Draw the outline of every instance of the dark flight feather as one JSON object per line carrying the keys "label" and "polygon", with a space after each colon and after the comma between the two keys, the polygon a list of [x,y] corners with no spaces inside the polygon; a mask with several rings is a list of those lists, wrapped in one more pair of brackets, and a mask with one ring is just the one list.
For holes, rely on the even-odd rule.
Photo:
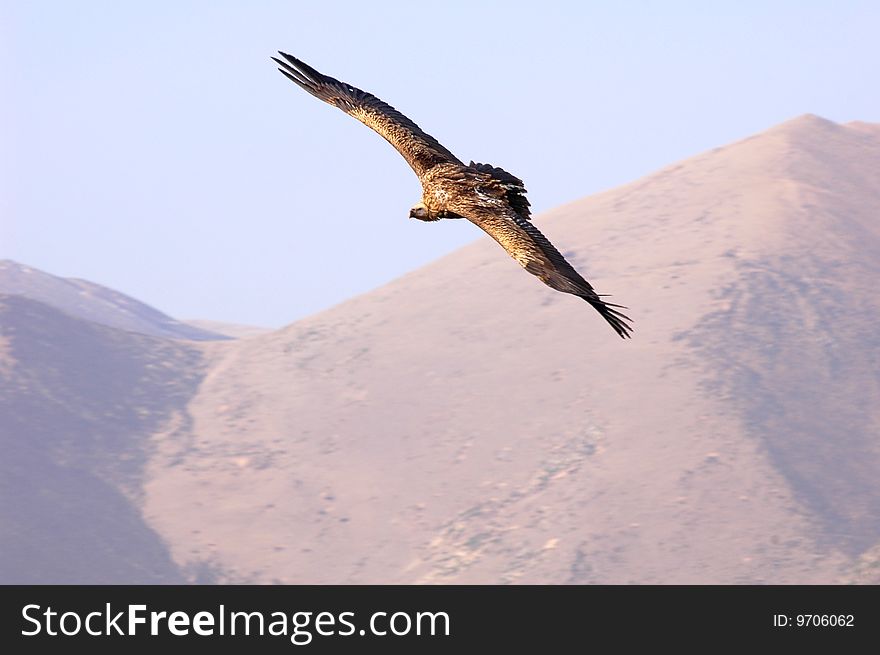
{"label": "dark flight feather", "polygon": [[627,308],[603,300],[594,289],[565,259],[536,226],[511,209],[499,209],[478,204],[466,207],[462,204],[456,204],[455,209],[492,237],[528,272],[538,277],[551,288],[580,297],[597,310],[600,314],[623,339],[631,336],[632,328],[627,322],[630,318],[618,310]]}
{"label": "dark flight feather", "polygon": [[443,163],[462,163],[449,151],[412,121],[392,107],[371,94],[328,76],[323,75],[289,54],[278,52],[286,61],[271,57],[279,66],[279,70],[300,87],[321,100],[333,105],[369,126],[392,144],[401,154],[420,177],[433,166]]}
{"label": "dark flight feather", "polygon": [[531,220],[530,209],[530,204],[526,196],[526,192],[523,181],[499,167],[495,167],[490,164],[476,163],[471,161],[470,166],[481,172],[486,173],[490,175],[504,186],[507,200],[516,213],[527,220]]}

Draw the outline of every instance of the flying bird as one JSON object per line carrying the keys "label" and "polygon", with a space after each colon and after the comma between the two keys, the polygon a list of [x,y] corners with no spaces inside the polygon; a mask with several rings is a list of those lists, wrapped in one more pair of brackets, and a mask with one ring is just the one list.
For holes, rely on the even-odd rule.
{"label": "flying bird", "polygon": [[625,307],[604,301],[588,282],[572,267],[531,221],[529,204],[522,180],[502,169],[489,164],[470,162],[467,166],[434,138],[423,131],[411,120],[380,99],[348,84],[322,74],[291,55],[279,51],[284,60],[272,57],[282,74],[307,92],[349,114],[377,132],[394,146],[418,176],[423,188],[423,198],[410,210],[409,217],[423,221],[466,218],[490,235],[527,271],[555,290],[578,296],[594,307],[622,338],[630,338],[632,329],[628,323],[631,319],[619,311]]}

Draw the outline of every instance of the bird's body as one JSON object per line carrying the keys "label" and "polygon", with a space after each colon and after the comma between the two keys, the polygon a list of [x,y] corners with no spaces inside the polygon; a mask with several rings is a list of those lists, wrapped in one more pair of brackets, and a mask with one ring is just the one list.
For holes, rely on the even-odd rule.
{"label": "bird's body", "polygon": [[424,221],[458,218],[466,218],[489,234],[524,268],[554,289],[581,297],[597,310],[622,338],[630,337],[629,318],[617,310],[622,307],[604,301],[564,258],[532,223],[525,189],[521,180],[500,168],[471,161],[466,165],[404,115],[374,96],[320,73],[289,54],[280,53],[286,62],[273,57],[281,72],[299,86],[318,98],[341,109],[375,130],[397,149],[419,177],[423,190],[422,200],[410,209],[410,217]]}

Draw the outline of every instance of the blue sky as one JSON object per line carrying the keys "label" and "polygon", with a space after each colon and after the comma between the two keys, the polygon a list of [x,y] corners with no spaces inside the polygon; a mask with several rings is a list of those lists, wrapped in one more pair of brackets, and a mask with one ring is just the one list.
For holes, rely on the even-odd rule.
{"label": "blue sky", "polygon": [[82,277],[121,290],[175,316],[279,326],[370,289],[479,237],[480,230],[460,220],[429,224],[407,220],[408,209],[420,196],[420,185],[401,157],[381,138],[351,118],[305,94],[277,72],[267,57],[282,48],[324,72],[371,92],[404,112],[461,158],[498,164],[525,180],[535,212],[638,178],[661,166],[809,112],[837,121],[880,121],[880,2],[366,2],[81,2],[3,2],[0,6],[1,102],[0,163],[0,258],[11,258],[59,275]]}

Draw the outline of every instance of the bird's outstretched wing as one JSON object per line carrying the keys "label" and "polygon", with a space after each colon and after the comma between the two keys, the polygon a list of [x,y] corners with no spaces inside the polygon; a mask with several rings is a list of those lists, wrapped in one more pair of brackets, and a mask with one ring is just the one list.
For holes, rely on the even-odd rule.
{"label": "bird's outstretched wing", "polygon": [[524,268],[553,289],[578,296],[593,306],[622,338],[630,338],[632,329],[628,322],[632,320],[618,310],[625,307],[606,302],[598,295],[590,284],[573,268],[550,242],[531,222],[503,203],[493,201],[492,206],[485,206],[478,203],[469,203],[468,207],[458,206],[456,210],[490,235]]}
{"label": "bird's outstretched wing", "polygon": [[469,166],[482,173],[490,175],[505,191],[505,196],[507,201],[511,206],[514,211],[524,219],[531,220],[530,209],[530,204],[526,196],[526,192],[523,181],[505,170],[490,164],[478,163],[471,161]]}
{"label": "bird's outstretched wing", "polygon": [[343,82],[322,74],[289,54],[278,52],[286,61],[272,57],[279,67],[279,71],[307,92],[353,116],[380,134],[398,150],[419,177],[435,165],[445,163],[462,163],[448,150],[409,119],[389,105],[372,95]]}

